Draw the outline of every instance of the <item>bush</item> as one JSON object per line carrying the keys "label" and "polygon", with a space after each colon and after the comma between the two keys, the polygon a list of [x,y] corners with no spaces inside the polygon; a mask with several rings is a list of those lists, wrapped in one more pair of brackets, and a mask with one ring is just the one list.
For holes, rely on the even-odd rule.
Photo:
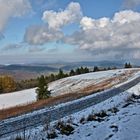
{"label": "bush", "polygon": [[90,114],[89,116],[88,114],[87,121],[96,121],[97,119],[98,118],[94,115]]}
{"label": "bush", "polygon": [[14,139],[17,140],[24,140],[19,136],[18,136]]}
{"label": "bush", "polygon": [[80,123],[83,124],[84,124],[86,120],[85,119],[83,116],[80,120]]}
{"label": "bush", "polygon": [[105,111],[101,111],[101,112],[95,114],[91,114],[87,117],[87,121],[96,121],[100,122],[103,121],[106,116],[108,116],[108,115]]}
{"label": "bush", "polygon": [[54,130],[51,131],[47,133],[47,138],[49,139],[53,139],[57,137],[58,137],[56,131]]}
{"label": "bush", "polygon": [[97,117],[103,118],[109,115],[107,114],[104,110],[100,112],[95,114]]}
{"label": "bush", "polygon": [[60,132],[62,135],[67,135],[67,136],[71,134],[73,134],[74,128],[71,124],[68,124],[61,121],[59,121],[56,126],[56,127]]}
{"label": "bush", "polygon": [[117,113],[119,111],[118,108],[114,107],[108,110],[109,111],[112,113]]}

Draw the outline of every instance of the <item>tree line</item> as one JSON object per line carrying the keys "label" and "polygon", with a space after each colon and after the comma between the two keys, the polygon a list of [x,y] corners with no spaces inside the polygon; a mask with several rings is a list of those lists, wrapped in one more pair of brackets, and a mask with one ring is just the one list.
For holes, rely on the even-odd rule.
{"label": "tree line", "polygon": [[[69,71],[71,72],[67,73],[64,73],[63,70],[60,69],[58,73],[59,74],[49,74],[51,75],[44,77],[46,76],[42,75],[38,78],[38,86],[36,90],[37,95],[37,99],[39,100],[44,99],[46,99],[50,97],[51,93],[48,89],[48,83],[49,83],[56,80],[71,76],[73,76],[86,73],[93,72],[101,71],[110,70],[116,69],[116,67],[100,68],[97,66],[95,66],[92,72],[91,70],[90,72],[89,68],[85,67],[86,68],[82,67],[78,68],[74,70],[73,69]],[[132,68],[132,65],[130,63],[126,64],[128,63],[125,63],[124,68]]]}
{"label": "tree line", "polygon": [[[92,72],[103,71],[107,70],[116,69],[116,67],[101,68],[101,67],[96,66],[95,65],[93,69],[90,69],[86,67],[81,67],[74,69],[72,69],[68,72],[64,73],[62,69],[59,69],[58,73],[55,74],[53,73],[46,76],[41,76],[37,78],[33,79],[25,80],[18,81],[18,82],[14,80],[14,78],[8,75],[6,75],[0,76],[0,93],[6,93],[10,92],[17,91],[21,90],[26,89],[37,87],[39,86],[39,83],[43,81],[42,79],[44,78],[44,81],[45,79],[44,85],[56,80],[58,80],[66,77],[73,76],[86,73]],[[132,65],[129,63],[125,63],[124,66],[124,68],[132,68]]]}
{"label": "tree line", "polygon": [[5,93],[17,91],[25,89],[34,88],[32,87],[37,87],[38,83],[38,80],[36,79],[23,80],[16,82],[18,81],[15,81],[13,77],[9,75],[1,75],[0,78],[0,94],[3,93]]}

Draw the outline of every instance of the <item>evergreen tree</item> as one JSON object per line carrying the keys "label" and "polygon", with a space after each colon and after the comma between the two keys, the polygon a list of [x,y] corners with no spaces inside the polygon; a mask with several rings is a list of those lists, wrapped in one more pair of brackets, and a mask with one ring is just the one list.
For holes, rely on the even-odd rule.
{"label": "evergreen tree", "polygon": [[128,64],[126,62],[124,68],[127,68],[128,66]]}
{"label": "evergreen tree", "polygon": [[125,68],[132,68],[132,65],[130,63],[129,61],[129,63],[125,63],[124,69]]}
{"label": "evergreen tree", "polygon": [[77,68],[76,71],[76,75],[82,74],[81,73],[81,72],[79,68]]}
{"label": "evergreen tree", "polygon": [[83,74],[85,73],[85,70],[82,66],[80,69],[80,73]]}
{"label": "evergreen tree", "polygon": [[95,72],[99,71],[99,68],[96,66],[95,65],[93,72]]}
{"label": "evergreen tree", "polygon": [[128,68],[132,68],[132,65],[130,63],[129,61]]}
{"label": "evergreen tree", "polygon": [[44,76],[43,75],[39,78],[38,79],[38,88],[36,89],[37,97],[38,100],[43,99],[49,98],[50,94],[51,94],[49,90],[48,92],[48,87]]}
{"label": "evergreen tree", "polygon": [[58,76],[57,74],[58,79],[64,78],[65,76],[63,72],[63,70],[59,69],[59,71]]}
{"label": "evergreen tree", "polygon": [[69,72],[69,76],[74,76],[75,74],[74,70],[73,69]]}
{"label": "evergreen tree", "polygon": [[85,66],[84,73],[89,73],[89,69],[86,67]]}
{"label": "evergreen tree", "polygon": [[49,78],[49,82],[55,81],[57,79],[55,75],[53,73],[49,76],[48,80]]}
{"label": "evergreen tree", "polygon": [[108,70],[111,70],[111,67],[108,67]]}

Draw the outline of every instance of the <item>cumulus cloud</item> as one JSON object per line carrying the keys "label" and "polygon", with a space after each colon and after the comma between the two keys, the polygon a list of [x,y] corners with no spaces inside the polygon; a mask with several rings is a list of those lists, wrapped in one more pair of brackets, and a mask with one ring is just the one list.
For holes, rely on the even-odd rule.
{"label": "cumulus cloud", "polygon": [[66,37],[64,40],[66,43],[78,46],[81,50],[84,50],[96,56],[103,54],[104,57],[123,57],[127,58],[132,57],[137,57],[139,56],[134,54],[137,52],[140,52],[140,40],[139,42],[140,34],[140,23],[139,25],[140,19],[140,13],[134,12],[130,10],[125,10],[127,11],[123,11],[116,13],[112,19],[105,18],[97,19],[97,20],[86,17],[83,17],[80,23],[81,29],[82,30],[78,31],[71,35]]}
{"label": "cumulus cloud", "polygon": [[123,4],[123,8],[130,8],[128,9],[133,8],[134,8],[140,5],[140,0],[124,0]]}
{"label": "cumulus cloud", "polygon": [[76,22],[81,20],[82,14],[81,9],[79,3],[71,2],[67,7],[65,10],[59,12],[49,11],[45,11],[42,18],[45,23],[41,25],[35,25],[28,27],[24,36],[24,41],[29,43],[31,45],[42,45],[49,42],[55,42],[61,40],[63,37],[63,33],[61,29],[64,26],[68,24]]}
{"label": "cumulus cloud", "polygon": [[130,22],[140,20],[140,13],[131,11],[132,10],[124,10],[126,11],[122,11],[118,13],[115,13],[114,17],[112,21],[113,22],[119,23],[121,24],[128,23],[132,23]]}
{"label": "cumulus cloud", "polygon": [[56,31],[48,29],[49,28],[45,25],[35,25],[28,27],[24,36],[24,41],[29,43],[31,45],[42,45],[49,42],[53,42],[53,41],[55,42],[61,40],[62,36],[63,38],[63,33],[59,31]]}
{"label": "cumulus cloud", "polygon": [[0,32],[4,32],[3,31],[9,19],[13,17],[20,17],[22,16],[31,10],[31,6],[28,0],[0,0],[0,14],[1,12],[0,17]]}
{"label": "cumulus cloud", "polygon": [[[140,40],[139,42],[140,34],[140,13],[132,11],[133,10],[126,10],[115,13],[113,17],[112,18],[102,17],[104,18],[95,19],[88,17],[83,17],[80,6],[78,3],[73,2],[69,4],[65,10],[59,12],[49,11],[45,11],[42,18],[45,23],[46,24],[31,26],[27,28],[24,38],[24,41],[29,43],[31,45],[36,46],[38,45],[42,45],[49,42],[55,42],[59,41],[76,46],[81,51],[87,52],[89,54],[94,56],[94,58],[104,58],[108,59],[112,58],[116,59],[117,58],[139,58],[140,50]],[[65,25],[74,23],[78,21],[80,29],[74,32],[73,34],[69,35],[65,35],[62,31],[62,27],[66,26]]]}
{"label": "cumulus cloud", "polygon": [[80,3],[72,2],[67,6],[68,7],[64,10],[59,12],[51,11],[53,10],[49,11],[45,11],[43,14],[42,20],[47,23],[48,23],[49,28],[53,29],[54,30],[58,30],[64,26],[68,24],[74,23],[79,21],[81,19],[82,15],[81,8],[79,4]]}
{"label": "cumulus cloud", "polygon": [[89,17],[83,17],[81,21],[80,20],[80,24],[83,29],[84,30],[91,29],[95,29],[101,27],[101,28],[106,26],[107,24],[108,26],[109,20],[109,19],[105,17],[98,20],[95,20]]}

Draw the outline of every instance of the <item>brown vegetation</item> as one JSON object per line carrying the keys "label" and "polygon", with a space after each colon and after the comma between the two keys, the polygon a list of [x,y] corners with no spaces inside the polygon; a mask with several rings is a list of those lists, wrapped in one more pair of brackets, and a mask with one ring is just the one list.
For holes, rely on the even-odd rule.
{"label": "brown vegetation", "polygon": [[129,72],[123,75],[118,76],[120,77],[111,78],[103,81],[103,82],[93,85],[90,86],[84,89],[79,92],[66,94],[57,96],[55,97],[51,97],[45,100],[40,100],[36,102],[23,106],[19,106],[2,110],[0,110],[0,120],[11,117],[26,113],[43,108],[49,106],[51,106],[66,102],[74,100],[85,96],[90,95],[99,91],[102,91],[109,88],[114,85],[114,83],[113,81],[115,80],[119,82],[115,83],[115,84],[122,83],[120,82],[124,81],[133,74],[133,72]]}

